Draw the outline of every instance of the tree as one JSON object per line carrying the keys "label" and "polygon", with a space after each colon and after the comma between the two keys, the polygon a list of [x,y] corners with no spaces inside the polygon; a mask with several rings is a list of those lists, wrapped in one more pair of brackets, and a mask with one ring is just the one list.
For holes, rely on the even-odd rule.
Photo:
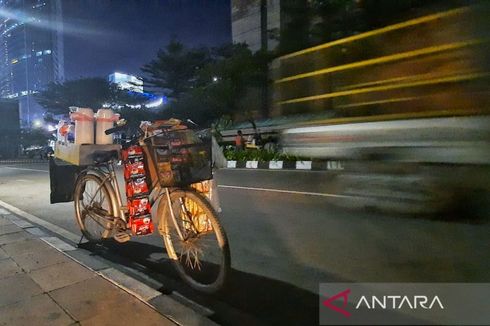
{"label": "tree", "polygon": [[[183,119],[189,118],[203,125],[207,125],[224,115],[246,114],[260,107],[260,101],[252,105],[248,105],[244,99],[250,89],[259,89],[267,86],[267,64],[269,56],[261,52],[253,54],[248,48],[246,44],[229,44],[223,46],[205,50],[201,48],[197,49],[185,49],[182,45],[176,55],[179,59],[173,60],[168,57],[173,51],[167,51],[163,57],[161,51],[158,58],[152,61],[153,65],[145,65],[144,71],[152,75],[168,76],[172,75],[177,71],[189,71],[183,81],[186,87],[172,85],[165,79],[161,79],[161,87],[167,90],[169,94],[174,94],[174,100],[164,112],[167,117],[172,116]],[[200,65],[195,65],[196,61],[190,60],[182,60],[182,53],[195,53],[201,51],[208,54],[205,63],[201,61]],[[166,49],[176,46],[173,40]],[[188,64],[187,68],[179,67],[184,64]],[[169,59],[163,63],[164,58]],[[156,61],[161,61],[157,66]]]}
{"label": "tree", "polygon": [[161,89],[170,99],[179,99],[183,94],[196,87],[197,77],[202,68],[211,61],[209,50],[205,48],[194,48],[188,49],[181,43],[175,40],[171,40],[164,50],[159,50],[156,58],[141,68],[141,70],[149,75],[149,78],[144,79],[145,83],[149,86]]}
{"label": "tree", "polygon": [[87,107],[97,109],[106,104],[112,107],[119,105],[132,104],[140,102],[145,99],[135,93],[131,94],[124,90],[119,89],[118,86],[109,82],[103,78],[81,78],[83,79],[72,80],[61,83],[50,83],[47,88],[36,95],[36,99],[39,104],[45,108],[48,113],[56,115],[69,113],[68,112],[70,106]]}

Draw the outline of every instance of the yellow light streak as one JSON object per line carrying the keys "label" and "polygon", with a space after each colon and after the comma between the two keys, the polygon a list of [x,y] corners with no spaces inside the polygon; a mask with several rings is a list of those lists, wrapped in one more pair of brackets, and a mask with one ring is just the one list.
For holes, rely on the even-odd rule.
{"label": "yellow light streak", "polygon": [[320,50],[337,45],[338,45],[369,37],[375,35],[381,34],[392,31],[432,21],[439,19],[462,14],[469,11],[471,9],[468,7],[462,7],[464,8],[459,8],[440,13],[438,13],[418,18],[410,20],[400,23],[387,26],[386,27],[363,33],[345,38],[323,44],[298,51],[282,56],[277,59],[283,60],[298,56],[304,54]]}
{"label": "yellow light streak", "polygon": [[490,76],[490,73],[484,72],[486,73],[477,73],[453,76],[428,80],[419,81],[408,83],[403,83],[392,85],[372,87],[343,91],[323,94],[292,99],[278,102],[279,105],[296,103],[337,97],[344,96],[373,92],[383,91],[395,89],[414,87],[426,85],[446,83],[457,82],[474,79],[487,77]]}

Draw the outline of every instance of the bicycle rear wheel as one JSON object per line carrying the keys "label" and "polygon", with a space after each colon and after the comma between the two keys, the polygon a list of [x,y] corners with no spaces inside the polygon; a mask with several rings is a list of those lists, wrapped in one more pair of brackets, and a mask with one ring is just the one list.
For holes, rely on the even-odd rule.
{"label": "bicycle rear wheel", "polygon": [[113,208],[107,185],[103,184],[102,180],[94,174],[85,174],[80,177],[76,184],[74,193],[75,213],[76,219],[83,235],[91,242],[99,242],[104,239],[110,237],[113,229]]}
{"label": "bicycle rear wheel", "polygon": [[166,197],[164,196],[159,207],[160,226],[167,252],[181,278],[196,290],[208,293],[216,292],[224,286],[230,270],[230,255],[228,239],[215,211],[203,196],[194,191],[178,190],[170,194],[176,224],[172,219]]}

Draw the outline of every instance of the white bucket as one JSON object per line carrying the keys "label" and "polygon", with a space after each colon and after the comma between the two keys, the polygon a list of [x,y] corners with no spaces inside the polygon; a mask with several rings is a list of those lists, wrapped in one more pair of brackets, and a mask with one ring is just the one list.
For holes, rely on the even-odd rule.
{"label": "white bucket", "polygon": [[115,114],[111,109],[105,109],[103,108],[98,110],[95,116],[96,118],[96,144],[113,144],[113,135],[105,135],[105,131],[113,127],[115,122],[119,120],[119,114]]}
{"label": "white bucket", "polygon": [[74,140],[75,144],[94,144],[94,114],[92,109],[88,108],[77,108],[75,112],[70,113],[71,120],[75,122],[75,131]]}

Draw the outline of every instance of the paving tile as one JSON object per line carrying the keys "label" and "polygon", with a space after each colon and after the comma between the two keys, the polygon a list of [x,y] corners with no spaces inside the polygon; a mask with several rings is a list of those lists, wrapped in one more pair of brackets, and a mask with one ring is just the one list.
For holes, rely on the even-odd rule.
{"label": "paving tile", "polygon": [[19,227],[13,224],[8,224],[4,225],[0,225],[0,235],[8,234],[10,233],[14,233],[22,231],[23,230]]}
{"label": "paving tile", "polygon": [[0,217],[0,226],[7,225],[9,225],[14,224],[9,220],[5,218],[1,217]]}
{"label": "paving tile", "polygon": [[35,226],[31,223],[23,219],[17,217],[17,216],[12,215],[7,218],[13,223],[22,228],[25,228],[31,227]]}
{"label": "paving tile", "polygon": [[30,234],[25,232],[19,232],[17,233],[12,233],[4,235],[0,235],[0,245],[4,245],[20,241],[23,241],[27,239],[32,239],[33,237],[34,236]]}
{"label": "paving tile", "polygon": [[113,307],[120,305],[131,296],[111,283],[101,277],[96,277],[50,292],[50,294],[56,302],[62,306],[67,311],[77,320],[84,320],[89,319],[98,314],[105,314],[112,311]]}
{"label": "paving tile", "polygon": [[74,284],[79,282],[96,276],[96,274],[77,263],[72,261],[69,262],[53,265],[33,271],[29,274],[35,282],[39,284],[44,291],[50,291]]}
{"label": "paving tile", "polygon": [[80,262],[84,264],[92,269],[97,271],[111,267],[103,260],[97,257],[93,254],[88,251],[81,249],[77,249],[72,251],[67,252],[67,254],[75,259]]}
{"label": "paving tile", "polygon": [[12,259],[8,258],[9,259],[0,260],[0,279],[1,279],[12,276],[16,274],[24,273],[21,269]]}
{"label": "paving tile", "polygon": [[177,301],[168,295],[161,295],[149,301],[150,304],[158,309],[159,312],[167,316],[181,325],[192,326],[196,325],[205,326],[216,326],[217,324],[198,313],[192,309],[188,307]]}
{"label": "paving tile", "polygon": [[35,325],[44,325],[49,326],[68,325],[74,322],[47,294],[41,294],[13,304],[0,308],[0,325],[24,325],[28,326]]}
{"label": "paving tile", "polygon": [[27,228],[24,230],[35,236],[42,237],[48,236],[47,235],[44,231],[39,228],[35,227],[30,227],[32,228]]}
{"label": "paving tile", "polygon": [[77,249],[66,242],[62,240],[57,237],[42,237],[41,240],[60,251],[72,251]]}
{"label": "paving tile", "polygon": [[111,268],[100,271],[101,274],[121,285],[125,288],[130,290],[133,293],[144,300],[149,300],[161,294],[160,292],[140,281],[114,268]]}
{"label": "paving tile", "polygon": [[[38,239],[31,239],[33,238],[22,241],[18,241],[4,245],[2,248],[6,253],[13,257],[14,256],[22,255],[26,253],[33,252],[38,252],[44,250],[51,249],[51,247],[42,241]],[[22,232],[23,236],[28,233]]]}
{"label": "paving tile", "polygon": [[0,260],[9,258],[9,256],[4,252],[6,251],[3,251],[0,247]]}
{"label": "paving tile", "polygon": [[55,250],[50,248],[46,248],[46,250],[34,251],[12,257],[13,260],[23,269],[28,272],[49,266],[61,263],[69,262],[73,261],[61,253]]}
{"label": "paving tile", "polygon": [[160,325],[158,326],[167,325],[176,325],[176,324],[156,311],[132,296],[128,295],[127,299],[114,306],[108,311],[104,313],[95,315],[89,319],[80,321],[82,326],[98,326],[102,325],[107,326],[134,325]]}
{"label": "paving tile", "polygon": [[34,282],[27,274],[18,274],[11,277],[0,279],[0,307],[14,303],[28,298],[35,295],[39,294],[43,292],[39,285]]}

